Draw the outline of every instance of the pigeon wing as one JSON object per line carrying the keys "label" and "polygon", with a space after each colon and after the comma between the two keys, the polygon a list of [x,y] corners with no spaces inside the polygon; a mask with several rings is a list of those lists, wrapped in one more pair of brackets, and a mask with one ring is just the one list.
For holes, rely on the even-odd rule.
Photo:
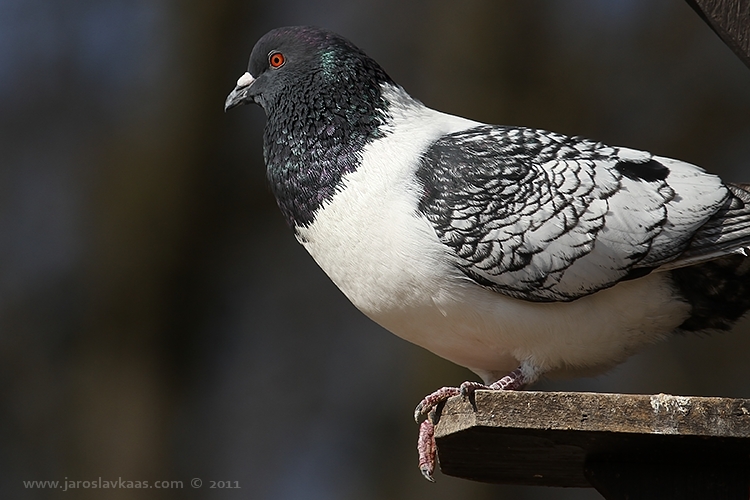
{"label": "pigeon wing", "polygon": [[570,301],[611,286],[622,280],[642,276],[664,264],[674,261],[687,249],[699,228],[721,209],[731,194],[718,178],[688,163],[653,156],[646,152],[607,146],[597,142],[534,129],[485,125],[440,137],[422,154],[417,174],[423,190],[418,209],[429,221],[463,273],[478,284],[513,297],[535,301]]}

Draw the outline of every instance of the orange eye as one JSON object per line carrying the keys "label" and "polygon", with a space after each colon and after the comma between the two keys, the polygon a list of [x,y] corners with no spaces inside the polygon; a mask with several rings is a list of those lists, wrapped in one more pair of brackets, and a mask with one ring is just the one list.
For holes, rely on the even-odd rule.
{"label": "orange eye", "polygon": [[284,55],[280,52],[274,52],[269,55],[269,65],[273,68],[278,68],[284,65],[285,61]]}

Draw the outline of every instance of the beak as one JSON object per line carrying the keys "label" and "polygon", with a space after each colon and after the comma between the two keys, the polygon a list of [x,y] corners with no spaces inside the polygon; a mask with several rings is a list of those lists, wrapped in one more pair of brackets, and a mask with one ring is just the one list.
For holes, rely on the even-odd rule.
{"label": "beak", "polygon": [[228,96],[225,102],[224,110],[226,111],[239,105],[254,102],[251,97],[248,96],[248,92],[250,87],[255,80],[255,79],[249,72],[245,72],[238,80],[235,88]]}

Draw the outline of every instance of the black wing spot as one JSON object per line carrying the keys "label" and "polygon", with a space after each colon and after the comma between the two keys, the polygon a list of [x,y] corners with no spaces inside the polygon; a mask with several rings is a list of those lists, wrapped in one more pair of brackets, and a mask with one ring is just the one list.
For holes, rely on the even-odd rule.
{"label": "black wing spot", "polygon": [[634,180],[650,182],[663,181],[666,179],[670,172],[668,168],[655,160],[651,159],[646,162],[636,162],[625,160],[620,160],[614,167],[624,176]]}

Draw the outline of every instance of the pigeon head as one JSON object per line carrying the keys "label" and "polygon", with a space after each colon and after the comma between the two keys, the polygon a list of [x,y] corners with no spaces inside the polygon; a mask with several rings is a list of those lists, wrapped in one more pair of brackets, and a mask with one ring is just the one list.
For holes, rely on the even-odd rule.
{"label": "pigeon head", "polygon": [[[377,63],[346,39],[334,33],[314,27],[295,26],[275,29],[263,36],[253,48],[248,65],[248,71],[240,77],[234,90],[230,93],[225,102],[225,111],[241,104],[256,103],[263,107],[269,116],[278,109],[286,107],[282,104],[293,100],[299,105],[316,106],[328,104],[342,106],[336,96],[350,97],[349,92],[359,93],[360,97],[377,98],[379,84],[392,81]],[[327,103],[318,102],[321,97],[328,97]]]}

